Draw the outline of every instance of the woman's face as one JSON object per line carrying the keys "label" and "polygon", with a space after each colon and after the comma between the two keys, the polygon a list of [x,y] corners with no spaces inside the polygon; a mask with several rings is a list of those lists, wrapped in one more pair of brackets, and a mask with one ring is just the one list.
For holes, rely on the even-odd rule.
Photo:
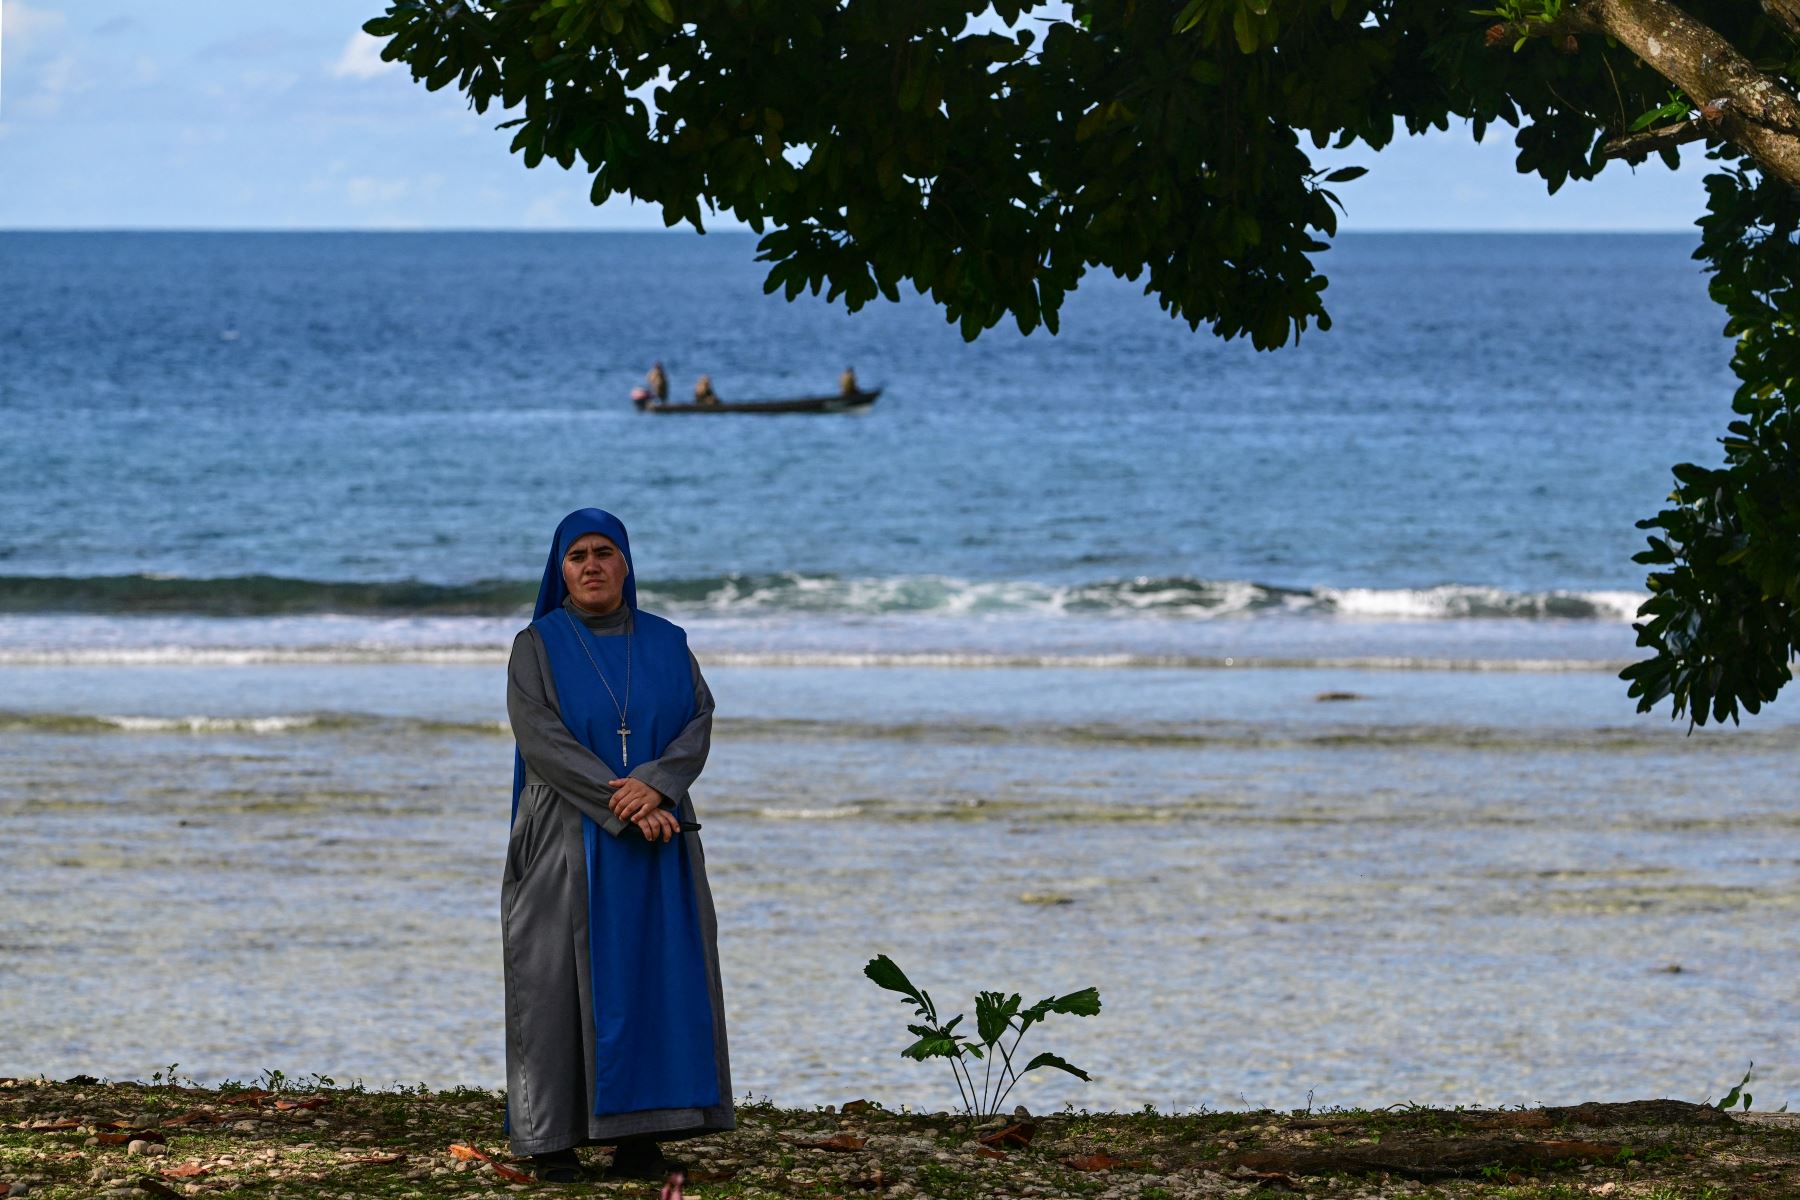
{"label": "woman's face", "polygon": [[581,536],[571,545],[561,565],[566,588],[576,604],[590,611],[602,613],[613,612],[622,603],[623,587],[629,572],[629,566],[613,541],[601,534],[592,533]]}

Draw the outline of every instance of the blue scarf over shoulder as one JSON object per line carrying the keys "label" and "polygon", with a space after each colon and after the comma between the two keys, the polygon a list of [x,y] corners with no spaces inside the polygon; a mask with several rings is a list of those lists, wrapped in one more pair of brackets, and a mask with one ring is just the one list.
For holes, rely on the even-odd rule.
{"label": "blue scarf over shoulder", "polygon": [[[665,844],[646,842],[634,826],[614,837],[583,816],[595,1050],[593,1111],[600,1115],[670,1109],[708,1108],[720,1104],[708,979],[687,834]],[[613,514],[590,508],[571,513],[557,527],[534,612],[533,626],[544,641],[562,720],[578,741],[595,755],[605,778],[621,778],[618,702],[624,704],[629,762],[634,766],[654,761],[694,717],[694,689],[684,630],[637,608],[635,569],[625,580],[623,601],[632,611],[632,633],[598,638],[564,609],[563,559],[576,539],[593,532],[613,540],[629,569],[632,557],[625,527]],[[525,764],[515,752],[513,810],[516,817]]]}

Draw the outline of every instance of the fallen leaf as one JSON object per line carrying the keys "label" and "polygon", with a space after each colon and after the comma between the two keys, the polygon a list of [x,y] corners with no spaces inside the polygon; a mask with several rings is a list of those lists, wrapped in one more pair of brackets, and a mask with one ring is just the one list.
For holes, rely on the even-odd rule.
{"label": "fallen leaf", "polygon": [[321,1096],[316,1096],[297,1100],[277,1100],[274,1106],[277,1110],[286,1111],[315,1109],[323,1106],[328,1103],[328,1098]]}
{"label": "fallen leaf", "polygon": [[275,1093],[262,1089],[250,1089],[229,1094],[232,1101],[256,1103],[269,1098]]}
{"label": "fallen leaf", "polygon": [[198,1123],[216,1123],[219,1118],[210,1112],[200,1109],[194,1109],[161,1122],[162,1127],[167,1128],[186,1126]]}
{"label": "fallen leaf", "polygon": [[704,1171],[688,1171],[687,1176],[687,1183],[691,1186],[696,1185],[726,1182],[735,1178],[738,1173],[737,1167],[718,1170]]}
{"label": "fallen leaf", "polygon": [[81,1127],[81,1122],[73,1120],[59,1120],[57,1121],[32,1123],[27,1128],[32,1132],[55,1132],[73,1130]]}
{"label": "fallen leaf", "polygon": [[792,1144],[799,1148],[846,1152],[862,1150],[867,1144],[866,1138],[850,1133],[840,1133],[818,1141],[802,1141],[796,1140]]}
{"label": "fallen leaf", "polygon": [[1079,1171],[1104,1171],[1123,1166],[1142,1165],[1134,1161],[1120,1158],[1103,1153],[1096,1153],[1088,1155],[1069,1158],[1063,1160],[1064,1165]]}
{"label": "fallen leaf", "polygon": [[986,1146],[978,1146],[976,1151],[978,1155],[988,1158],[1004,1160],[1009,1157],[1004,1151],[994,1148]]}
{"label": "fallen leaf", "polygon": [[473,1147],[461,1144],[452,1144],[449,1148],[450,1154],[455,1158],[466,1161],[480,1161],[486,1163],[501,1177],[511,1182],[529,1184],[538,1182],[533,1176],[499,1163],[490,1156]]}
{"label": "fallen leaf", "polygon": [[1030,1145],[1037,1129],[1034,1123],[1017,1123],[979,1137],[978,1142],[989,1147],[1005,1147],[1010,1146],[1024,1148]]}
{"label": "fallen leaf", "polygon": [[210,1174],[210,1168],[205,1167],[197,1162],[190,1162],[164,1170],[160,1173],[168,1178],[197,1179],[202,1178]]}

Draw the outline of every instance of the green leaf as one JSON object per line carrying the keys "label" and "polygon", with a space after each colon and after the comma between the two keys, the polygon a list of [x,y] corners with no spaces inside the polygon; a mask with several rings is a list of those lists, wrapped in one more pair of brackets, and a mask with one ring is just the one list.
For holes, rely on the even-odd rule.
{"label": "green leaf", "polygon": [[978,1035],[982,1044],[991,1048],[1008,1029],[1021,1004],[1021,997],[1017,993],[1007,997],[997,992],[985,991],[977,995],[975,1003]]}
{"label": "green leaf", "polygon": [[937,1032],[922,1037],[917,1041],[901,1051],[901,1055],[918,1061],[923,1061],[933,1058],[958,1058],[963,1055],[958,1039],[945,1037]]}
{"label": "green leaf", "polygon": [[1368,168],[1356,166],[1337,169],[1324,177],[1324,182],[1331,183],[1339,183],[1351,181],[1367,174]]}
{"label": "green leaf", "polygon": [[1101,1007],[1098,989],[1090,987],[1064,996],[1044,998],[1020,1014],[1021,1030],[1025,1029],[1042,1020],[1051,1013],[1059,1013],[1082,1016],[1098,1015]]}
{"label": "green leaf", "polygon": [[1749,1096],[1742,1090],[1751,1082],[1754,1065],[1751,1061],[1750,1068],[1746,1072],[1744,1077],[1714,1106],[1721,1110],[1729,1109],[1743,1100],[1745,1109],[1749,1107]]}
{"label": "green leaf", "polygon": [[1085,1081],[1091,1081],[1089,1074],[1058,1056],[1048,1052],[1037,1054],[1024,1068],[1019,1074],[1023,1074],[1044,1067],[1049,1067],[1061,1070]]}
{"label": "green leaf", "polygon": [[1052,1003],[1049,1011],[1080,1016],[1097,1016],[1101,1009],[1101,999],[1097,988],[1090,987],[1085,989],[1056,998]]}
{"label": "green leaf", "polygon": [[1233,18],[1232,25],[1237,44],[1241,52],[1245,54],[1253,53],[1257,48],[1257,36],[1250,23],[1250,11],[1246,8],[1241,6],[1236,9]]}
{"label": "green leaf", "polygon": [[878,956],[865,965],[864,974],[883,989],[899,993],[914,1001],[926,1014],[936,1016],[926,996],[914,986],[902,970],[886,954]]}
{"label": "green leaf", "polygon": [[668,24],[675,24],[675,15],[669,0],[643,0],[644,5],[660,20]]}

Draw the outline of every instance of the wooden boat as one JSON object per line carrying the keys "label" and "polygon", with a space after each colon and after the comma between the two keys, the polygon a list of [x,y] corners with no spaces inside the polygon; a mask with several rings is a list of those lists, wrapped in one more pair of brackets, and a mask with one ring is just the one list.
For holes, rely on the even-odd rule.
{"label": "wooden boat", "polygon": [[699,413],[703,414],[736,413],[772,414],[783,413],[831,413],[867,410],[880,395],[882,388],[830,395],[790,399],[725,402],[709,405],[657,402],[646,397],[634,397],[634,402],[641,411],[656,413]]}

